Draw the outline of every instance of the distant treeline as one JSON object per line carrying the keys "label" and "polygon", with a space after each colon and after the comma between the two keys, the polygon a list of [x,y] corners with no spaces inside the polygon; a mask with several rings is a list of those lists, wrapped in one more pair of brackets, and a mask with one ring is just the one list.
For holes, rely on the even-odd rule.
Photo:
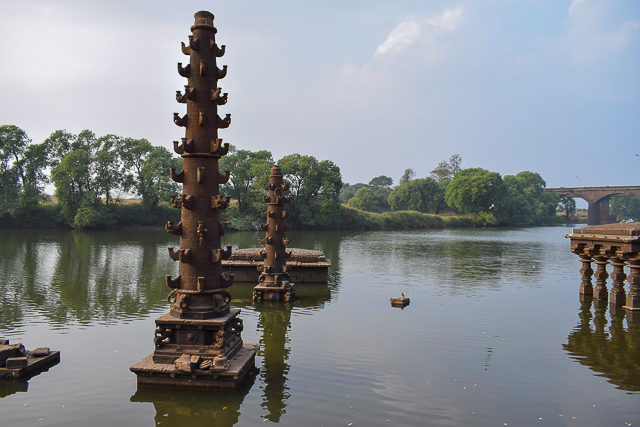
{"label": "distant treeline", "polygon": [[[232,204],[222,212],[222,220],[232,229],[255,229],[263,220],[260,212],[265,209],[263,184],[267,183],[271,167],[278,163],[289,186],[289,220],[297,229],[391,229],[482,225],[543,225],[557,223],[556,209],[575,214],[575,202],[544,191],[545,182],[539,174],[526,171],[513,176],[505,176],[479,168],[462,169],[459,154],[441,163],[426,178],[417,178],[411,169],[407,170],[396,187],[393,180],[384,175],[373,178],[368,184],[345,184],[338,166],[329,160],[318,161],[314,156],[292,154],[275,161],[270,151],[248,151],[231,146],[228,154],[220,159],[220,171],[231,170],[230,181],[222,186],[221,192],[233,198]],[[98,138],[90,129],[75,135],[62,130],[55,131],[42,143],[33,143],[21,128],[4,124],[0,129],[0,218],[3,227],[47,227],[108,228],[116,226],[161,226],[169,220],[178,221],[181,213],[167,203],[171,194],[180,194],[180,187],[170,179],[169,168],[182,169],[182,158],[161,147],[154,147],[145,139],[132,139],[109,134]],[[55,190],[55,199],[45,195],[44,188],[52,183]]]}

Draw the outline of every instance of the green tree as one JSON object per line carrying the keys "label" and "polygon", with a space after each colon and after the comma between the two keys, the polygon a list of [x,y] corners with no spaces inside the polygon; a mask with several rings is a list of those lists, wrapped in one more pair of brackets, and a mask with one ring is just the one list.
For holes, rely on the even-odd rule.
{"label": "green tree", "polygon": [[59,165],[63,157],[76,148],[82,148],[75,146],[75,143],[77,136],[68,132],[65,130],[56,130],[44,141],[44,145],[47,147],[48,155],[48,166],[54,168]]}
{"label": "green tree", "polygon": [[368,188],[369,186],[363,183],[358,183],[351,185],[345,184],[345,185],[340,194],[340,201],[343,203],[348,203],[348,200],[355,196],[358,190],[362,188]]}
{"label": "green tree", "polygon": [[480,168],[470,168],[460,170],[447,185],[445,196],[446,203],[452,208],[463,213],[478,214],[483,213],[484,222],[492,224],[497,223],[500,215],[497,211],[506,196],[507,189],[499,173],[490,171]]}
{"label": "green tree", "polygon": [[500,219],[504,222],[513,225],[522,226],[534,223],[534,207],[530,198],[526,193],[522,183],[514,175],[507,175],[503,178],[506,189],[506,197],[499,203],[501,216]]}
{"label": "green tree", "polygon": [[382,175],[371,179],[368,185],[373,189],[378,189],[386,187],[391,187],[393,184],[393,180],[392,178],[387,176]]}
{"label": "green tree", "polygon": [[575,215],[577,206],[575,199],[570,197],[562,197],[558,205],[557,210],[559,212],[564,212],[566,217],[569,218]]}
{"label": "green tree", "polygon": [[539,225],[552,224],[558,223],[560,220],[556,215],[556,208],[561,198],[553,191],[546,191],[541,194],[535,213],[535,223]]}
{"label": "green tree", "polygon": [[515,225],[525,225],[534,224],[539,225],[555,223],[557,221],[556,214],[556,209],[560,199],[554,192],[545,192],[546,183],[542,177],[537,173],[528,171],[523,171],[514,176],[505,176],[504,181],[508,189],[508,195],[501,207],[500,211],[502,214],[502,222]]}
{"label": "green tree", "polygon": [[367,211],[371,211],[374,205],[374,193],[370,188],[364,187],[359,189],[354,197],[350,198],[347,205],[351,208],[356,209]]}
{"label": "green tree", "polygon": [[390,205],[388,201],[389,197],[393,190],[391,187],[383,187],[377,189],[374,194],[372,211],[380,213],[386,212],[391,209]]}
{"label": "green tree", "polygon": [[24,218],[31,215],[43,198],[43,189],[47,182],[47,178],[44,172],[47,166],[47,150],[45,144],[32,144],[30,139],[22,129],[12,125],[2,125],[0,129],[0,205],[0,213],[10,211]]}
{"label": "green tree", "polygon": [[7,167],[12,167],[20,180],[21,187],[25,186],[25,161],[24,154],[31,141],[23,130],[13,125],[2,125],[0,128],[0,155]]}
{"label": "green tree", "polygon": [[389,196],[389,203],[392,210],[414,210],[425,213],[431,211],[435,212],[442,197],[442,189],[436,180],[432,178],[425,178],[421,179],[415,179],[396,187]]}
{"label": "green tree", "polygon": [[51,172],[52,180],[55,186],[55,193],[61,212],[62,219],[68,224],[73,225],[76,214],[81,205],[84,204],[85,206],[95,204],[95,193],[91,186],[91,159],[90,154],[87,150],[79,149],[70,152],[63,157],[58,165],[53,168]]}
{"label": "green tree", "polygon": [[13,125],[2,125],[0,128],[0,215],[10,215],[15,212],[24,177],[24,164],[23,153],[29,141],[23,130]]}
{"label": "green tree", "polygon": [[635,221],[640,221],[640,202],[637,198],[629,197],[612,197],[610,200],[610,210],[611,214],[617,215],[618,221],[632,219]]}
{"label": "green tree", "polygon": [[97,195],[105,198],[105,204],[109,207],[113,200],[114,194],[123,188],[125,178],[124,169],[124,163],[121,154],[123,151],[123,142],[121,137],[109,134],[100,138],[95,141],[95,153],[93,157],[93,161],[92,168],[95,175],[93,178]]}
{"label": "green tree", "polygon": [[412,169],[406,169],[399,181],[399,185],[401,185],[413,180],[416,174],[414,170]]}
{"label": "green tree", "polygon": [[223,191],[227,195],[238,201],[238,208],[241,214],[254,214],[261,208],[263,208],[264,202],[262,201],[263,189],[262,185],[269,182],[270,171],[274,164],[271,152],[265,150],[254,152],[247,150],[238,150],[235,146],[230,146],[228,154],[221,158],[219,165],[221,171],[231,170],[231,176],[229,181],[225,186]]}
{"label": "green tree", "polygon": [[48,166],[48,156],[47,147],[45,143],[39,144],[30,144],[25,151],[24,176],[25,180],[20,198],[20,204],[19,208],[23,216],[30,217],[37,207],[44,199],[44,187],[49,183],[49,179],[45,172]]}
{"label": "green tree", "polygon": [[153,147],[144,161],[137,180],[141,185],[137,188],[138,194],[142,197],[143,205],[153,212],[160,202],[168,200],[172,194],[177,194],[180,189],[179,185],[170,178],[170,168],[174,168],[178,171],[182,169],[182,158],[178,158],[172,155],[168,150],[163,147]]}
{"label": "green tree", "polygon": [[338,225],[340,213],[339,195],[343,185],[339,167],[329,160],[318,161],[315,157],[296,154],[283,157],[279,162],[285,180],[289,185],[289,192],[292,202],[288,208],[291,213],[292,222],[301,226],[313,227]]}
{"label": "green tree", "polygon": [[149,211],[153,212],[161,201],[168,200],[171,194],[178,194],[180,185],[171,180],[169,168],[174,168],[178,171],[182,169],[182,159],[175,156],[163,147],[154,147],[145,139],[124,138],[120,141],[123,165],[122,184],[124,191],[134,193],[142,198],[142,205]]}
{"label": "green tree", "polygon": [[431,177],[435,179],[436,181],[441,182],[448,180],[451,180],[460,169],[461,162],[462,160],[460,154],[455,154],[450,157],[449,161],[441,161],[431,172]]}

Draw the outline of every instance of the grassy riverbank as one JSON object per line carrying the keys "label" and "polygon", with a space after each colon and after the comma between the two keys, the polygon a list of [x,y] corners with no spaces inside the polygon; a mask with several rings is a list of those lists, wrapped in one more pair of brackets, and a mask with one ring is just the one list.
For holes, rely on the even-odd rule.
{"label": "grassy riverbank", "polygon": [[[375,213],[363,211],[342,206],[340,210],[340,219],[338,225],[330,229],[361,230],[395,230],[451,228],[480,226],[485,225],[470,216],[452,215],[441,216],[430,214],[425,214],[415,211],[396,211],[381,213]],[[116,229],[162,227],[169,221],[180,222],[180,211],[165,204],[158,205],[153,211],[146,209],[139,203],[124,203],[114,205],[103,213],[109,217],[109,222],[98,229]],[[58,205],[54,203],[41,205],[36,209],[22,215],[1,217],[0,228],[37,229],[73,229],[69,225],[64,223],[61,217]],[[247,230],[255,230],[265,219],[241,214],[233,205],[222,214],[222,219],[227,229],[240,231]]]}
{"label": "grassy riverbank", "polygon": [[341,210],[341,229],[360,230],[396,230],[419,229],[431,229],[448,228],[469,227],[481,225],[470,216],[451,215],[445,216],[441,216],[430,214],[425,214],[415,211],[394,211],[382,213],[374,213],[343,207]]}

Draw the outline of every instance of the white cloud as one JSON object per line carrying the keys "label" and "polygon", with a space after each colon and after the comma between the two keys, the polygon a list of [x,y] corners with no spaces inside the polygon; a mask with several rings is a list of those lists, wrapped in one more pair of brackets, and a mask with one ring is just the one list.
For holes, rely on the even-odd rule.
{"label": "white cloud", "polygon": [[605,31],[603,23],[607,3],[601,0],[573,0],[569,7],[567,20],[568,30],[567,34],[558,38],[554,45],[555,50],[566,55],[570,62],[580,64],[594,63],[613,53],[621,51],[627,47],[633,38],[638,36],[640,27],[640,21],[629,21],[621,23],[615,30]]}
{"label": "white cloud", "polygon": [[578,7],[580,4],[584,3],[584,0],[573,0],[569,8],[569,15],[571,15],[574,13],[574,9]]}
{"label": "white cloud", "polygon": [[402,22],[391,31],[385,41],[376,48],[375,56],[383,55],[390,52],[402,52],[410,45],[417,43],[433,43],[433,41],[445,35],[454,31],[461,25],[463,13],[462,7],[457,7],[453,9],[446,9],[440,14],[432,17],[424,18],[410,18]]}

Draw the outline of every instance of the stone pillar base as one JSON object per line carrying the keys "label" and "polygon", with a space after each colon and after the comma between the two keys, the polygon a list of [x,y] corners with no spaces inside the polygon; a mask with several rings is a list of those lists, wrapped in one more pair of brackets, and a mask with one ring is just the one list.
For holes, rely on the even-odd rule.
{"label": "stone pillar base", "polygon": [[607,300],[609,296],[607,288],[603,286],[599,287],[596,287],[594,291],[594,298],[598,300]]}
{"label": "stone pillar base", "polygon": [[620,291],[615,291],[617,290],[612,289],[610,293],[610,304],[613,305],[620,306],[624,306],[626,302],[626,295],[624,292],[624,290]]}
{"label": "stone pillar base", "polygon": [[626,299],[626,305],[624,305],[624,308],[628,310],[636,311],[640,311],[640,297],[633,298],[631,295],[628,295]]}
{"label": "stone pillar base", "polygon": [[268,300],[273,300],[292,301],[295,297],[295,285],[288,282],[281,282],[279,286],[271,286],[264,284],[260,284],[255,287],[254,286],[253,301]]}
{"label": "stone pillar base", "polygon": [[[212,366],[206,369],[201,369],[194,360],[194,365],[173,363],[154,363],[152,353],[129,369],[137,375],[137,386],[164,387],[173,387],[195,389],[235,389],[240,386],[250,370],[255,367],[255,357],[260,345],[256,344],[244,344],[243,348],[238,351],[233,358],[229,360],[221,367]],[[190,358],[200,358],[197,355]]]}

